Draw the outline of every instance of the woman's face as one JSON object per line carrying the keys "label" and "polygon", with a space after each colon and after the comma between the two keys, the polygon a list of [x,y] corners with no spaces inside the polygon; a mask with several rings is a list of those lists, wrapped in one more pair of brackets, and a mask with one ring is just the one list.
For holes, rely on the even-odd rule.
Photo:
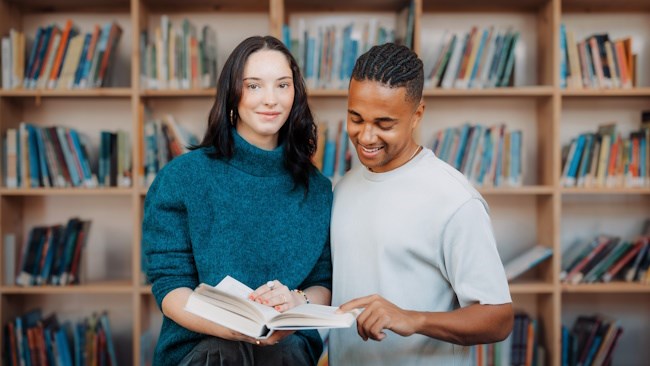
{"label": "woman's face", "polygon": [[295,92],[292,73],[289,62],[283,53],[273,50],[260,50],[250,55],[244,67],[242,95],[238,107],[239,119],[236,126],[237,131],[246,141],[262,149],[271,150],[277,147],[279,131],[289,116],[292,106]]}

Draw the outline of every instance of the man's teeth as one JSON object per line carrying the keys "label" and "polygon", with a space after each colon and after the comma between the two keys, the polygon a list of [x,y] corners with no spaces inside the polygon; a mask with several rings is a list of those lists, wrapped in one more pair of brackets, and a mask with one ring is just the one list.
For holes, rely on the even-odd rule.
{"label": "man's teeth", "polygon": [[370,153],[375,152],[381,149],[379,148],[381,147],[371,148],[367,148],[362,146],[362,148],[365,152],[369,152]]}

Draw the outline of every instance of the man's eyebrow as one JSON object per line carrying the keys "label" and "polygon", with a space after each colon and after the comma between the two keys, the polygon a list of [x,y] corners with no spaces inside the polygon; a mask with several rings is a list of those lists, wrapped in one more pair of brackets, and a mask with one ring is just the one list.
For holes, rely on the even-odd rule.
{"label": "man's eyebrow", "polygon": [[[380,123],[383,122],[396,122],[399,120],[398,119],[391,117],[386,116],[384,117],[379,117],[374,119],[374,122]],[[348,109],[348,113],[356,116],[361,117],[361,115],[357,112],[351,109]]]}

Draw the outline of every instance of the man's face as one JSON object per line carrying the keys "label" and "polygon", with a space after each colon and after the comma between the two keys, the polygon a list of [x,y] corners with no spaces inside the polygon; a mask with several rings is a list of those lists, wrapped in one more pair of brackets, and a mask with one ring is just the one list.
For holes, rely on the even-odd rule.
{"label": "man's face", "polygon": [[421,101],[417,103],[406,100],[406,87],[391,88],[378,82],[369,80],[359,81],[352,79],[349,87],[347,125],[347,129],[351,142],[355,147],[361,163],[374,172],[386,172],[394,169],[406,163],[417,149],[417,145],[413,139],[413,132],[418,125],[424,111],[424,105]]}

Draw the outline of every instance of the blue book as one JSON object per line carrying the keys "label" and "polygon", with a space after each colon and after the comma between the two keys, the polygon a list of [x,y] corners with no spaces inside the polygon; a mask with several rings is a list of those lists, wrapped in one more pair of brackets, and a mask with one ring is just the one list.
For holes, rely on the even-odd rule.
{"label": "blue book", "polygon": [[31,73],[31,79],[29,83],[29,88],[36,88],[36,83],[40,75],[41,70],[47,60],[45,60],[46,55],[50,41],[50,38],[54,28],[57,26],[51,25],[47,27],[42,35],[43,37],[43,41],[39,47],[39,50],[33,65],[33,69]]}
{"label": "blue book", "polygon": [[562,23],[560,29],[560,53],[561,51],[560,60],[560,84],[561,88],[567,88],[567,50],[566,29],[565,24]]}
{"label": "blue book", "polygon": [[56,348],[63,366],[73,366],[72,357],[70,353],[70,345],[66,333],[67,323],[60,328],[55,332],[55,338]]}
{"label": "blue book", "polygon": [[43,267],[40,274],[37,278],[37,284],[39,285],[47,283],[49,279],[55,254],[57,253],[58,247],[60,245],[61,235],[63,227],[58,225],[57,226],[53,226],[49,229],[51,232],[49,237],[49,241],[48,248],[44,262]]}
{"label": "blue book", "polygon": [[577,140],[576,147],[574,154],[570,163],[569,170],[566,177],[567,181],[567,184],[571,186],[575,185],[575,180],[579,163],[581,159],[583,151],[585,140],[585,134],[580,134]]}
{"label": "blue book", "polygon": [[75,158],[69,142],[66,129],[62,127],[56,127],[56,131],[63,154],[63,157],[69,173],[70,174],[71,182],[73,186],[77,187],[81,186],[81,182],[82,183],[80,174],[75,162]]}
{"label": "blue book", "polygon": [[106,342],[108,354],[110,362],[110,365],[118,365],[117,360],[114,344],[113,343],[111,331],[108,317],[105,312],[100,318],[101,326],[105,333],[106,337]]}
{"label": "blue book", "polygon": [[475,61],[469,78],[468,87],[473,85],[475,77],[479,70],[481,57],[485,47],[489,33],[489,29],[485,29],[483,32],[476,55]]}
{"label": "blue book", "polygon": [[470,126],[467,122],[461,127],[458,148],[456,152],[456,156],[454,158],[454,167],[460,171],[463,158],[466,154],[465,153],[468,138],[470,130]]}
{"label": "blue book", "polygon": [[87,57],[89,50],[90,43],[92,39],[92,33],[87,33],[84,38],[84,42],[81,54],[74,75],[73,87],[75,88],[79,86],[79,83],[86,65],[87,61]]}
{"label": "blue book", "polygon": [[53,185],[53,181],[51,180],[51,176],[48,165],[47,160],[47,154],[44,140],[43,139],[42,130],[38,127],[33,126],[36,130],[36,137],[39,157],[38,158],[40,165],[41,182],[44,187],[49,187]]}
{"label": "blue book", "polygon": [[41,175],[40,170],[40,156],[38,146],[37,135],[40,135],[39,131],[32,125],[28,124],[25,124],[26,129],[28,136],[28,158],[30,181],[30,187],[35,188],[39,187],[41,185],[40,182]]}
{"label": "blue book", "polygon": [[336,157],[336,141],[328,139],[325,145],[323,160],[323,175],[330,178],[334,176],[334,169]]}
{"label": "blue book", "polygon": [[580,161],[579,169],[577,174],[575,178],[578,186],[582,185],[582,181],[583,182],[587,172],[588,167],[590,163],[590,159],[594,143],[594,135],[591,133],[587,133],[585,136],[585,140],[582,157]]}
{"label": "blue book", "polygon": [[522,181],[522,163],[521,159],[522,147],[522,130],[518,130],[511,133],[511,143],[512,155],[510,160],[511,166],[510,172],[512,185],[520,185]]}
{"label": "blue book", "polygon": [[347,169],[347,163],[346,165],[347,156],[348,150],[349,152],[348,146],[349,140],[347,131],[343,128],[341,133],[341,137],[339,143],[339,153],[337,166],[338,168],[338,173],[341,177],[346,173]]}
{"label": "blue book", "polygon": [[72,142],[73,153],[77,158],[80,164],[82,170],[83,176],[83,182],[87,187],[91,181],[92,183],[92,172],[90,168],[90,164],[87,156],[85,151],[82,147],[79,136],[76,130],[70,128],[69,132]]}
{"label": "blue book", "polygon": [[23,88],[28,88],[30,81],[29,75],[31,75],[32,68],[33,68],[36,60],[39,49],[40,43],[38,42],[43,42],[44,29],[43,27],[39,27],[36,34],[29,57],[27,65],[24,72]]}
{"label": "blue book", "polygon": [[564,366],[569,366],[569,340],[570,336],[568,328],[566,326],[562,325],[561,330],[561,340],[562,344],[561,357],[561,365]]}
{"label": "blue book", "polygon": [[483,125],[475,125],[471,134],[471,142],[468,150],[466,154],[466,160],[463,164],[462,168],[462,172],[465,176],[469,178],[471,174],[471,170],[474,164],[475,159],[477,154],[476,152],[479,141],[482,136],[484,129]]}

